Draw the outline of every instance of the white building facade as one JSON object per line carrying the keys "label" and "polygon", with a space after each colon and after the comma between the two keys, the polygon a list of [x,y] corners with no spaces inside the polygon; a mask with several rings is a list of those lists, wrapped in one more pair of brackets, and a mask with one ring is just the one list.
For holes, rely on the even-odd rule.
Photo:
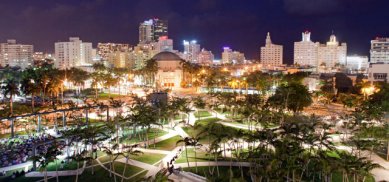
{"label": "white building facade", "polygon": [[228,47],[224,47],[223,50],[222,55],[221,64],[241,64],[245,63],[245,58],[244,54],[238,51],[234,51],[230,48]]}
{"label": "white building facade", "polygon": [[302,35],[302,41],[294,43],[294,64],[297,64],[303,66],[308,66],[317,67],[318,65],[318,49],[319,45],[318,41],[317,43],[312,42],[310,38],[311,34],[310,32],[303,32]]}
{"label": "white building facade", "polygon": [[376,39],[371,41],[370,60],[371,63],[389,63],[389,38],[376,38]]}
{"label": "white building facade", "polygon": [[371,63],[368,70],[368,80],[371,82],[385,82],[389,83],[389,76],[388,78],[389,72],[389,64],[377,63]]}
{"label": "white building facade", "polygon": [[7,43],[1,43],[0,46],[0,65],[2,66],[19,67],[22,69],[24,69],[28,67],[33,65],[33,54],[34,52],[33,45],[18,44],[17,45],[16,40],[7,40]]}
{"label": "white building facade", "polygon": [[93,59],[92,48],[92,43],[84,42],[83,42],[77,37],[70,37],[68,42],[56,42],[55,45],[55,58],[54,65],[55,67],[60,69],[64,69],[86,65],[92,63]]}
{"label": "white building facade", "polygon": [[344,65],[346,64],[347,52],[347,45],[346,43],[342,43],[340,44],[337,40],[335,35],[331,35],[330,38],[329,43],[328,41],[325,45],[321,44],[318,49],[318,65],[320,66],[324,66],[328,68],[332,68],[336,66],[337,65]]}
{"label": "white building facade", "polygon": [[198,64],[203,65],[209,66],[213,64],[214,58],[214,56],[212,52],[204,49],[204,47],[200,52],[198,56]]}
{"label": "white building facade", "polygon": [[261,47],[260,54],[260,60],[263,65],[272,66],[279,66],[283,64],[283,46],[281,45],[277,45],[272,43],[270,35],[270,33],[267,34],[266,42],[265,46]]}

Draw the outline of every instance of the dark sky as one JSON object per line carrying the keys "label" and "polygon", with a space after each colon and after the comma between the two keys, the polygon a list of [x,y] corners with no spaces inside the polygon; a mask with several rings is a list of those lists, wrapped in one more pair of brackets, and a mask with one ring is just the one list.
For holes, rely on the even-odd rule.
{"label": "dark sky", "polygon": [[258,59],[260,46],[265,42],[266,32],[271,32],[273,42],[284,45],[285,59],[289,64],[293,59],[293,42],[301,40],[301,32],[307,30],[311,31],[313,41],[319,41],[323,43],[329,39],[330,34],[333,30],[340,41],[348,43],[349,54],[359,54],[368,55],[370,40],[378,36],[389,36],[389,0],[5,0],[0,3],[0,41],[3,42],[7,39],[13,38],[22,43],[35,44],[35,51],[53,51],[55,40],[67,40],[69,36],[79,36],[83,41],[100,42],[112,42],[136,44],[138,39],[138,24],[143,20],[155,17],[169,20],[169,37],[175,40],[175,49],[182,50],[182,39],[196,39],[204,47],[213,51],[216,57],[220,57],[220,53],[223,46],[229,46],[233,49],[244,52],[247,58]]}

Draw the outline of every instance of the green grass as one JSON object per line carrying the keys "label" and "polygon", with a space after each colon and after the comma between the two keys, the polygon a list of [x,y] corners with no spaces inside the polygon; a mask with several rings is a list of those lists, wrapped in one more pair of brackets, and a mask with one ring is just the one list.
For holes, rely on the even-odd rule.
{"label": "green grass", "polygon": [[[336,182],[340,182],[342,181],[342,177],[343,177],[342,173],[338,172],[337,172],[333,174],[332,177],[332,181]],[[366,178],[365,182],[375,182],[375,181],[374,177],[370,176]],[[349,176],[349,180],[350,182],[354,182],[354,181],[351,176]]]}
{"label": "green grass", "polygon": [[[183,168],[184,171],[189,171],[197,174],[205,177],[210,181],[230,181],[230,168],[228,167],[222,166],[224,167],[219,167],[220,176],[218,178],[217,169],[216,167],[201,166],[203,167],[198,167],[198,172],[196,173],[196,168],[194,167],[187,168]],[[248,168],[242,168],[243,174],[243,180],[241,177],[241,170],[237,167],[232,167],[233,179],[232,181],[246,182],[245,181],[251,182],[251,180]],[[213,171],[213,174],[210,173],[210,170]]]}
{"label": "green grass", "polygon": [[159,142],[155,144],[156,148],[155,149],[161,150],[165,150],[170,151],[177,147],[176,143],[178,143],[176,142],[182,139],[180,136],[175,136],[170,138]]}
{"label": "green grass", "polygon": [[196,125],[205,125],[209,123],[214,122],[220,121],[220,119],[216,118],[206,118],[208,119],[204,119],[198,120],[196,121]]}
{"label": "green grass", "polygon": [[[143,142],[145,139],[144,131],[142,131],[142,139],[139,139],[139,136],[137,135],[130,139],[129,137],[131,137],[132,130],[126,133],[125,131],[125,135],[128,136],[123,138],[121,140],[122,143],[130,144],[134,144],[139,142]],[[150,140],[154,140],[152,139],[157,138],[167,134],[167,132],[163,130],[155,128],[151,128],[148,132],[148,139]]]}
{"label": "green grass", "polygon": [[[112,98],[115,99],[117,98],[126,96],[127,95],[112,94],[114,93],[108,94],[110,93],[99,93],[98,96],[99,99],[103,99],[104,100]],[[95,96],[96,95],[91,95],[88,97],[94,98]]]}
{"label": "green grass", "polygon": [[[73,170],[77,169],[77,163],[76,161],[72,161],[68,163],[64,163],[63,168],[64,169],[60,169],[61,162],[60,164],[60,161],[62,160],[57,160],[57,165],[55,162],[49,163],[48,168],[47,166],[47,171],[56,171],[56,165],[58,166],[58,170]],[[82,161],[81,163],[80,161],[79,167],[81,168],[83,165]]]}
{"label": "green grass", "polygon": [[198,111],[200,112],[195,112],[194,114],[196,118],[203,117],[209,117],[213,115],[207,111]]}
{"label": "green grass", "polygon": [[131,156],[130,159],[136,160],[144,163],[151,164],[151,165],[156,163],[165,157],[165,155],[163,154],[148,153],[145,153],[141,154],[137,156]]}
{"label": "green grass", "polygon": [[[202,162],[213,161],[214,159],[214,157],[210,155],[207,155],[207,153],[201,150],[197,149],[196,151],[196,159],[194,154],[194,149],[192,148],[188,148],[187,150],[188,154],[188,158],[189,162],[195,162],[197,158],[197,162]],[[176,161],[176,163],[187,163],[186,156],[186,150],[184,150],[180,156]]]}
{"label": "green grass", "polygon": [[174,118],[174,120],[178,120],[187,119],[187,115],[185,114],[178,114],[180,115],[176,115]]}

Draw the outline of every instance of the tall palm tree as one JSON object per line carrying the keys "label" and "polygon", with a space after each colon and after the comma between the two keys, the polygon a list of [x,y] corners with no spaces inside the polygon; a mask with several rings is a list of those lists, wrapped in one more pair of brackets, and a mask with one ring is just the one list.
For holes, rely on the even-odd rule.
{"label": "tall palm tree", "polygon": [[138,147],[138,145],[125,145],[123,146],[122,147],[123,153],[122,151],[123,158],[124,156],[126,160],[124,169],[123,170],[121,182],[125,181],[124,180],[124,177],[126,170],[129,159],[131,155],[137,155],[142,154],[142,152],[138,150],[134,149]]}
{"label": "tall palm tree", "polygon": [[13,113],[13,97],[14,95],[18,95],[20,94],[19,90],[18,83],[16,80],[12,79],[8,79],[3,82],[3,86],[1,88],[5,97],[8,95],[9,95],[9,100],[10,114],[12,117]]}
{"label": "tall palm tree", "polygon": [[176,146],[177,145],[181,143],[185,144],[184,145],[186,157],[187,162],[187,166],[188,168],[190,167],[189,163],[188,154],[187,146],[193,145],[192,144],[192,138],[188,137],[184,137],[186,138],[181,139],[176,142]]}
{"label": "tall palm tree", "polygon": [[35,96],[39,94],[40,90],[40,89],[37,82],[36,84],[35,80],[39,80],[36,78],[38,78],[37,71],[33,69],[26,69],[23,73],[21,83],[21,91],[26,95],[31,95],[31,106],[32,112],[34,112],[35,100]]}
{"label": "tall palm tree", "polygon": [[[53,143],[46,148],[46,150],[42,150],[41,152],[34,156],[30,158],[34,163],[38,162],[39,166],[39,170],[44,172],[44,181],[46,182],[48,181],[47,174],[47,165],[48,167],[49,163],[54,162],[57,158],[58,155],[61,155],[61,150],[60,152],[58,144],[54,141]],[[58,176],[57,178],[57,182],[58,182]]]}

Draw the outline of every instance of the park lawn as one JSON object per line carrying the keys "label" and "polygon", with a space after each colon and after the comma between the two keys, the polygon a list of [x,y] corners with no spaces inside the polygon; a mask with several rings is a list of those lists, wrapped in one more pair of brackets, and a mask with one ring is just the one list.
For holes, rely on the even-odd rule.
{"label": "park lawn", "polygon": [[153,165],[154,164],[158,162],[163,159],[166,155],[164,154],[147,153],[146,153],[142,153],[144,154],[140,154],[136,156],[130,156],[130,160],[131,159],[145,163]]}
{"label": "park lawn", "polygon": [[185,114],[180,114],[175,116],[174,115],[174,120],[178,120],[187,119],[187,115]]}
{"label": "park lawn", "polygon": [[[230,168],[225,166],[223,166],[219,167],[219,177],[216,176],[218,176],[217,172],[217,168],[213,166],[210,167],[206,166],[202,166],[197,168],[199,172],[196,173],[196,167],[184,168],[182,169],[185,171],[191,172],[205,177],[210,181],[230,181]],[[243,174],[243,180],[241,178],[241,171],[239,167],[232,167],[233,176],[233,180],[232,181],[244,181],[251,182],[251,178],[249,172],[249,168],[245,167],[242,168]],[[213,174],[210,174],[210,170],[213,171]]]}
{"label": "park lawn", "polygon": [[[341,172],[337,172],[333,174],[332,177],[332,181],[337,182],[339,181],[340,182],[342,181],[343,176]],[[366,178],[364,182],[375,182],[375,180],[373,176],[370,176]],[[355,180],[351,179],[353,178],[349,176],[350,182],[352,182]]]}
{"label": "park lawn", "polygon": [[[99,93],[98,96],[99,99],[106,100],[111,99],[109,98],[117,99],[117,98],[126,96],[127,95],[112,94],[114,93],[108,94],[110,93]],[[94,95],[90,95],[90,97],[94,98],[96,96]]]}
{"label": "park lawn", "polygon": [[[192,148],[188,148],[187,150],[188,154],[188,158],[189,162],[195,162],[197,158],[197,162],[202,162],[213,161],[214,159],[214,157],[210,155],[207,155],[207,153],[205,151],[197,149],[196,151],[196,159],[194,154],[194,149]],[[187,163],[186,156],[186,150],[183,150],[183,151],[180,156],[176,161],[175,163]]]}
{"label": "park lawn", "polygon": [[205,119],[197,120],[195,124],[196,125],[208,125],[206,124],[219,121],[222,119],[216,118],[207,118]]}
{"label": "park lawn", "polygon": [[203,117],[209,117],[213,115],[207,111],[197,111],[199,112],[195,112],[194,114],[196,118]]}
{"label": "park lawn", "polygon": [[161,141],[155,144],[155,149],[161,150],[165,150],[170,151],[177,147],[176,143],[178,143],[176,142],[182,139],[182,137],[177,135],[177,136],[172,137],[168,139]]}
{"label": "park lawn", "polygon": [[[92,169],[90,168],[85,169],[83,173],[79,176],[78,181],[83,182],[83,181],[87,182],[92,181],[111,182],[115,181],[113,176],[109,178],[109,171],[106,170],[100,166],[96,166],[94,169],[95,174],[91,174]],[[124,181],[129,182],[133,181],[137,181],[143,178],[147,171],[142,172],[144,169],[135,166],[127,165],[126,172],[124,176],[129,177],[139,173],[139,175],[133,176],[135,177]],[[119,162],[115,162],[114,167],[115,165],[115,172],[122,174],[124,168],[124,164]],[[67,176],[65,177],[60,177],[59,180],[61,182],[74,182],[76,177],[77,176]],[[48,181],[51,182],[55,182],[57,178],[52,178]],[[122,179],[118,176],[115,180],[119,181]],[[109,164],[106,164],[106,167],[109,168]],[[30,181],[37,181],[35,180],[27,180]],[[39,179],[44,179],[42,178],[36,178]],[[31,178],[27,178],[25,179],[29,179]],[[25,181],[21,181],[19,182],[23,182]]]}
{"label": "park lawn", "polygon": [[[60,169],[61,161],[62,160],[57,160],[57,164],[55,162],[53,162],[49,163],[47,167],[47,171],[56,171],[56,164],[58,170],[73,170],[77,169],[77,163],[76,161],[72,161],[68,163],[64,163],[64,168],[62,169]],[[82,168],[83,164],[83,162],[80,162],[79,167]]]}
{"label": "park lawn", "polygon": [[[151,128],[148,132],[148,139],[150,140],[154,140],[152,139],[157,138],[167,134],[167,132],[161,129],[155,128]],[[138,135],[137,135],[130,139],[129,137],[131,134],[129,133],[124,134],[128,136],[128,137],[121,138],[121,142],[123,143],[130,144],[134,144],[139,142],[143,142],[145,139],[143,141],[143,138],[141,139],[139,139]],[[144,133],[146,130],[143,131],[142,132],[142,137],[145,137],[144,134]],[[131,131],[127,131],[132,133],[132,129]]]}

